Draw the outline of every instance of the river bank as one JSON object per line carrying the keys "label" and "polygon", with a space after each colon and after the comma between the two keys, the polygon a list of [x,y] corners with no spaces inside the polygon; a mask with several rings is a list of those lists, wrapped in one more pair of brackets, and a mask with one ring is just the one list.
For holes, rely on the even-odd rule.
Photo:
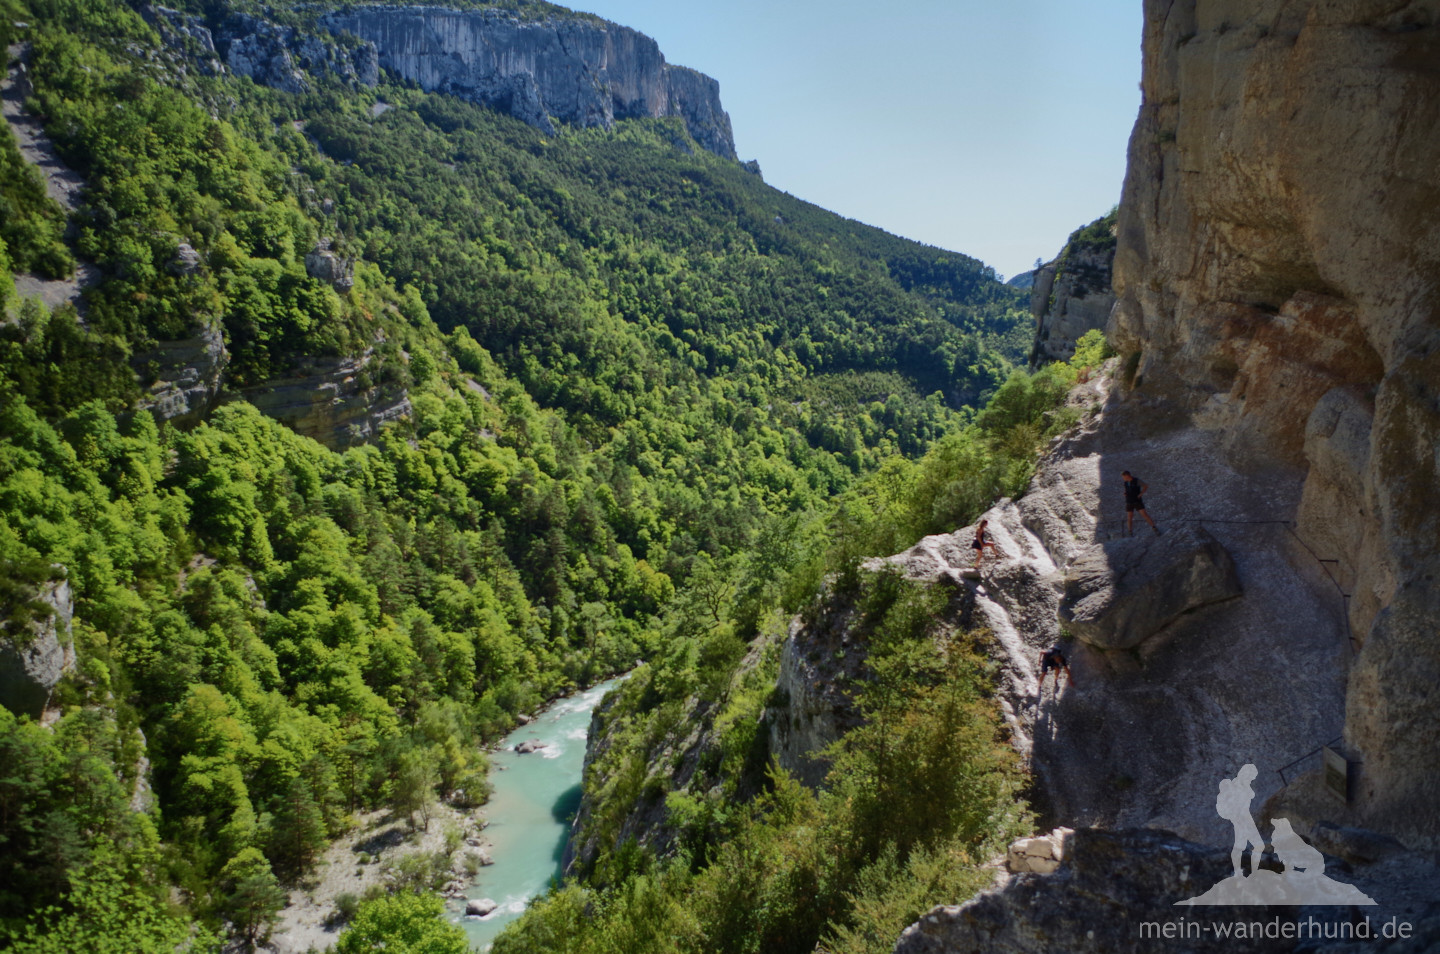
{"label": "river bank", "polygon": [[269,949],[278,954],[306,954],[307,950],[323,951],[333,946],[345,925],[335,916],[338,902],[347,894],[359,899],[367,891],[393,882],[400,873],[410,868],[445,869],[456,879],[469,880],[468,866],[479,868],[491,849],[482,832],[486,825],[485,809],[463,810],[440,804],[431,808],[428,828],[412,830],[407,820],[386,810],[358,814],[355,828],[332,843],[306,882],[290,892],[289,900],[271,933]]}

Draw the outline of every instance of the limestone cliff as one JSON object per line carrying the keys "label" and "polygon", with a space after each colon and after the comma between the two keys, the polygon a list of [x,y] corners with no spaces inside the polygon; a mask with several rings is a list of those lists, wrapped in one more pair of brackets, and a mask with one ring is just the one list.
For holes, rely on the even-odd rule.
{"label": "limestone cliff", "polygon": [[11,630],[8,626],[0,628],[0,703],[16,714],[40,718],[50,706],[53,691],[63,675],[74,668],[75,658],[71,629],[74,610],[72,589],[68,580],[62,579],[43,584],[34,598],[49,611],[40,618]]}
{"label": "limestone cliff", "polygon": [[1435,702],[1440,656],[1434,621],[1440,618],[1440,513],[1433,504],[1440,482],[1440,288],[1433,280],[1440,262],[1440,183],[1433,174],[1440,138],[1440,4],[1395,0],[1252,0],[1152,0],[1146,3],[1142,108],[1130,143],[1115,265],[1116,306],[1109,334],[1134,371],[1135,401],[1164,401],[1219,436],[1230,456],[1250,468],[1288,468],[1304,483],[1298,507],[1275,516],[1297,520],[1297,531],[1330,565],[1348,599],[1348,624],[1359,650],[1348,676],[1344,745],[1359,767],[1352,808],[1355,818],[1418,847],[1440,847],[1440,807],[1431,794],[1440,778],[1440,709]]}
{"label": "limestone cliff", "polygon": [[341,450],[364,442],[373,437],[384,423],[409,416],[411,408],[407,390],[394,384],[374,383],[370,378],[376,371],[374,349],[368,349],[359,356],[306,359],[286,376],[271,378],[262,385],[244,389],[238,394],[263,413],[284,422],[298,433],[315,439],[333,450]]}
{"label": "limestone cliff", "polygon": [[698,144],[722,157],[736,159],[729,118],[720,103],[718,82],[702,73],[667,63],[654,40],[632,29],[589,16],[524,20],[500,10],[452,10],[437,6],[376,6],[351,7],[323,16],[321,24],[336,34],[350,34],[377,48],[380,65],[425,89],[451,93],[507,112],[548,133],[554,133],[553,118],[582,127],[609,127],[616,119],[679,116]]}
{"label": "limestone cliff", "polygon": [[1112,269],[1115,252],[1115,229],[1116,213],[1112,212],[1072,234],[1057,258],[1031,273],[1031,312],[1037,326],[1030,358],[1031,368],[1048,362],[1069,360],[1074,354],[1076,341],[1091,329],[1104,329],[1115,301],[1112,289]]}

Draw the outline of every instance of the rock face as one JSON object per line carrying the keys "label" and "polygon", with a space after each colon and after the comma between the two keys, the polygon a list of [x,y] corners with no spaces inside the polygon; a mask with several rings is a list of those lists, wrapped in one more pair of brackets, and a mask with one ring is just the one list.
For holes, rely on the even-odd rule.
{"label": "rock face", "polygon": [[[1014,745],[1026,757],[1035,780],[1035,805],[1047,825],[1164,828],[1196,841],[1223,844],[1231,829],[1215,812],[1216,784],[1247,761],[1258,765],[1257,806],[1283,786],[1278,770],[1340,733],[1349,658],[1340,598],[1316,561],[1282,524],[1246,522],[1288,518],[1298,507],[1301,481],[1287,470],[1261,473],[1238,470],[1226,460],[1222,435],[1186,426],[1185,419],[1120,394],[1106,371],[1078,388],[1070,400],[1089,411],[1078,428],[1047,450],[1024,497],[1000,503],[984,515],[1000,551],[987,558],[978,579],[971,576],[973,527],[926,538],[908,550],[870,565],[892,564],[911,577],[951,588],[947,622],[963,630],[983,628],[991,632],[997,696]],[[1149,636],[1125,649],[1061,637],[1067,577],[1072,586],[1101,555],[1131,550],[1133,558],[1095,568],[1112,589],[1097,599],[1096,625]],[[1150,488],[1146,503],[1167,534],[1123,538],[1124,501],[1119,473],[1126,468],[1141,476]],[[1155,575],[1172,574],[1178,594],[1163,614],[1126,602],[1133,575],[1141,592]],[[1052,678],[1041,691],[1038,655],[1059,642],[1076,680],[1058,691]],[[1185,614],[1180,607],[1234,590],[1233,578],[1241,593]],[[1185,575],[1196,565],[1216,581],[1192,588]]]}
{"label": "rock face", "polygon": [[854,609],[843,601],[824,598],[810,618],[796,618],[782,649],[775,701],[765,711],[771,750],[779,765],[810,787],[819,787],[829,769],[829,761],[819,757],[820,752],[862,721],[849,696],[852,683],[862,675],[867,645],[853,633]]}
{"label": "rock face", "polygon": [[322,239],[314,250],[304,256],[307,273],[312,277],[329,283],[337,291],[343,293],[348,291],[353,287],[354,281],[353,272],[354,264],[353,260],[340,257],[331,248],[330,239]]}
{"label": "rock face", "polygon": [[320,22],[334,33],[351,33],[377,48],[380,65],[426,89],[450,93],[509,113],[551,135],[554,131],[553,118],[581,127],[608,127],[619,118],[681,116],[695,142],[724,158],[736,158],[730,122],[720,103],[718,82],[703,74],[666,63],[655,41],[633,30],[589,16],[522,20],[500,10],[455,11],[438,7],[366,6],[350,8],[325,15]]}
{"label": "rock face", "polygon": [[1133,382],[1143,399],[1172,401],[1252,467],[1290,466],[1305,478],[1297,530],[1331,565],[1349,601],[1349,626],[1360,648],[1349,678],[1344,745],[1362,765],[1354,796],[1359,821],[1415,846],[1440,847],[1440,804],[1430,795],[1440,783],[1440,724],[1433,698],[1440,653],[1434,622],[1440,615],[1440,512],[1434,505],[1440,472],[1440,287],[1433,281],[1440,264],[1440,184],[1430,172],[1440,151],[1440,75],[1426,67],[1440,49],[1440,12],[1430,3],[1197,0],[1153,0],[1146,5],[1142,107],[1132,137],[1121,209],[1110,337],[1135,370]]}
{"label": "rock face", "polygon": [[[1236,884],[1228,850],[1190,842],[1166,831],[1147,829],[1059,829],[1047,836],[1021,840],[1012,845],[1005,876],[995,886],[960,905],[938,905],[900,935],[893,954],[1046,954],[1057,951],[1102,954],[1175,950],[1195,953],[1232,951],[1420,954],[1440,944],[1440,905],[1433,900],[1440,883],[1440,869],[1422,852],[1391,853],[1385,861],[1353,868],[1336,858],[1316,858],[1334,892],[1376,901],[1378,906],[1276,904],[1256,906],[1177,904]],[[1247,894],[1280,881],[1281,861],[1268,851],[1259,869],[1240,883]],[[1407,924],[1408,938],[1382,933],[1385,924]]]}
{"label": "rock face", "polygon": [[212,33],[204,24],[201,18],[184,14],[171,8],[145,3],[137,8],[139,13],[159,34],[162,42],[168,48],[193,59],[203,75],[220,75],[225,71],[217,54]]}
{"label": "rock face", "polygon": [[51,615],[32,624],[28,633],[20,634],[0,634],[0,703],[17,715],[27,715],[39,719],[48,706],[53,690],[65,673],[73,669],[75,663],[71,627],[74,612],[71,586],[67,580],[43,584],[36,599],[50,607]]}
{"label": "rock face", "polygon": [[262,412],[287,424],[298,433],[315,439],[333,450],[340,450],[363,442],[376,434],[384,423],[410,415],[412,408],[404,388],[371,384],[366,376],[375,355],[372,348],[357,357],[315,359],[305,362],[291,376],[271,379],[262,385],[243,390],[240,395]]}
{"label": "rock face", "polygon": [[[1157,935],[1141,936],[1143,922],[1166,924],[1181,920],[1174,904],[1231,874],[1228,852],[1186,841],[1168,832],[1148,830],[1104,831],[1084,828],[1065,836],[1064,864],[1051,873],[1013,875],[995,890],[984,892],[962,905],[937,907],[904,931],[894,949],[895,954],[986,954],[1063,951],[1079,954],[1120,954],[1171,949],[1171,942]],[[1257,943],[1206,935],[1174,944],[1175,951],[1212,952],[1289,950],[1263,939]],[[1296,920],[1295,909],[1271,908],[1265,919]]]}
{"label": "rock face", "polygon": [[1031,368],[1053,361],[1067,361],[1073,356],[1077,340],[1090,330],[1105,328],[1116,298],[1112,290],[1112,269],[1115,253],[1115,216],[1114,212],[1072,233],[1059,257],[1028,275],[1031,292],[1031,312],[1037,326],[1030,358]]}
{"label": "rock face", "polygon": [[1092,545],[1076,556],[1065,575],[1064,593],[1059,610],[1060,621],[1078,638],[1100,649],[1128,649],[1136,646],[1185,614],[1205,605],[1239,596],[1242,591],[1233,560],[1226,549],[1202,527],[1183,526],[1157,537],[1142,523],[1137,536]]}
{"label": "rock face", "polygon": [[218,322],[201,322],[190,337],[174,341],[162,341],[151,351],[135,356],[133,363],[143,380],[152,380],[147,392],[137,403],[136,408],[150,411],[157,419],[173,421],[180,425],[197,424],[219,401],[225,371],[230,357],[224,343],[223,332]]}
{"label": "rock face", "polygon": [[291,93],[298,93],[310,89],[306,74],[330,74],[354,85],[374,87],[379,81],[379,60],[374,44],[362,43],[350,47],[246,14],[237,14],[227,21],[221,31],[218,46],[230,71],[237,75],[249,77],[257,83]]}

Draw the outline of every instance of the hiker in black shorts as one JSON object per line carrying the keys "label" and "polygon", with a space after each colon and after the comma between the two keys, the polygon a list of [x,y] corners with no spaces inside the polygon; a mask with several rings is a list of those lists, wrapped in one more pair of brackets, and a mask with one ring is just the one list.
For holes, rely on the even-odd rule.
{"label": "hiker in black shorts", "polygon": [[1061,648],[1058,644],[1040,654],[1041,677],[1040,682],[1040,691],[1043,695],[1044,684],[1050,670],[1055,670],[1055,685],[1057,692],[1060,687],[1060,675],[1062,670],[1068,681],[1073,686],[1073,676],[1068,666],[1068,662]]}
{"label": "hiker in black shorts", "polygon": [[985,548],[998,549],[998,544],[989,539],[986,530],[988,519],[982,519],[978,525],[971,546],[976,552],[974,570],[979,571]]}
{"label": "hiker in black shorts", "polygon": [[1160,535],[1160,530],[1146,510],[1143,500],[1143,494],[1149,487],[1126,470],[1122,472],[1126,509],[1126,532],[1128,536],[1133,536],[1133,518],[1135,512],[1139,512],[1144,519],[1151,527],[1155,534]]}

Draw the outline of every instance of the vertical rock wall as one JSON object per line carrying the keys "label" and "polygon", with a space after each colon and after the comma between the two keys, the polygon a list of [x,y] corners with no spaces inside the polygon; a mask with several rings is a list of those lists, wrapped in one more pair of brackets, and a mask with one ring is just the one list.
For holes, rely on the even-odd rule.
{"label": "vertical rock wall", "polygon": [[1030,358],[1031,368],[1054,361],[1067,361],[1073,356],[1078,339],[1092,329],[1105,329],[1115,298],[1112,289],[1112,270],[1115,251],[1115,214],[1111,213],[1075,232],[1056,259],[1035,270],[1031,290],[1031,312],[1037,326]]}
{"label": "vertical rock wall", "polygon": [[1354,807],[1367,824],[1394,832],[1413,846],[1440,847],[1440,810],[1432,794],[1440,778],[1440,585],[1440,515],[1433,503],[1440,490],[1440,232],[1440,3],[1383,0],[1146,0],[1142,109],[1131,138],[1115,265],[1116,304],[1109,330],[1143,399],[1177,402],[1200,426],[1223,432],[1231,457],[1251,468],[1292,468],[1306,480],[1297,518],[1299,534],[1335,563],[1359,649],[1349,680],[1345,743],[1361,767]]}
{"label": "vertical rock wall", "polygon": [[377,48],[380,65],[428,90],[451,93],[505,111],[548,133],[554,133],[553,118],[582,127],[609,127],[616,119],[680,116],[697,143],[724,158],[736,158],[729,118],[720,103],[718,82],[702,73],[667,64],[655,41],[637,31],[593,17],[521,20],[499,10],[456,10],[427,6],[373,6],[348,8],[322,17],[322,24],[335,33],[351,33]]}

